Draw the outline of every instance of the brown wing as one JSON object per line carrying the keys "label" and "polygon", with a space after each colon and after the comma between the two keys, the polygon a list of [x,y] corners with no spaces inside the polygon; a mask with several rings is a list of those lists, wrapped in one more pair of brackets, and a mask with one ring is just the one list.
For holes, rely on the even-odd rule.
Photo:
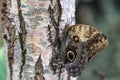
{"label": "brown wing", "polygon": [[84,42],[86,42],[89,47],[88,52],[89,52],[88,56],[89,60],[97,53],[107,46],[108,44],[108,40],[104,34],[99,30],[97,28],[86,25],[80,24],[76,24],[78,25],[71,26],[71,32],[68,33],[73,35],[71,35],[71,39],[72,37],[77,35],[77,37],[78,35],[80,39]]}

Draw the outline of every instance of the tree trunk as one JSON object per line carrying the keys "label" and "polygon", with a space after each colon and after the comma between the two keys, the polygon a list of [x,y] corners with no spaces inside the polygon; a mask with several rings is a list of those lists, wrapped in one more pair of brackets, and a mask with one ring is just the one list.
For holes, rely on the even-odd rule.
{"label": "tree trunk", "polygon": [[76,80],[76,78],[69,77],[69,76],[65,70],[61,71],[62,70],[57,68],[55,69],[51,66],[54,55],[59,55],[59,38],[61,34],[61,29],[63,29],[66,24],[72,25],[75,21],[75,14],[74,16],[75,10],[75,1],[73,0],[2,0],[2,14],[1,21],[2,19],[3,36],[5,44],[5,53],[8,60],[7,60],[9,65],[8,66],[8,80],[71,80]]}

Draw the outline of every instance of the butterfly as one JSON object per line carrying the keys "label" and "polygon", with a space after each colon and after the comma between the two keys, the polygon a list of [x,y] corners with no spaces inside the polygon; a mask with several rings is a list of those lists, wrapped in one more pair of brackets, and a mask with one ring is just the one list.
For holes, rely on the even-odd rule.
{"label": "butterfly", "polygon": [[60,51],[62,58],[63,63],[65,68],[70,76],[71,76],[75,77],[80,75],[85,66],[93,57],[95,55],[100,51],[105,48],[108,44],[108,40],[106,36],[103,33],[103,32],[94,27],[92,27],[88,25],[81,24],[77,24],[69,27],[65,27],[62,32],[61,43],[61,47]]}

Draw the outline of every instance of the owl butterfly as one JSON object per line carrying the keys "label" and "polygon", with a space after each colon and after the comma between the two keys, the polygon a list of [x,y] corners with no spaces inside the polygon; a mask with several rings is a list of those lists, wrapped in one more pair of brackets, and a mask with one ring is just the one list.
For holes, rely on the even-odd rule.
{"label": "owl butterfly", "polygon": [[104,34],[99,30],[94,27],[93,27],[86,25],[80,24],[76,24],[78,25],[74,25],[70,27],[65,27],[67,28],[63,29],[61,41],[61,51],[62,59],[64,63],[66,69],[70,75],[71,76],[75,77],[80,75],[82,71],[84,68],[85,64],[89,62],[94,55],[96,54],[108,45],[108,40]]}

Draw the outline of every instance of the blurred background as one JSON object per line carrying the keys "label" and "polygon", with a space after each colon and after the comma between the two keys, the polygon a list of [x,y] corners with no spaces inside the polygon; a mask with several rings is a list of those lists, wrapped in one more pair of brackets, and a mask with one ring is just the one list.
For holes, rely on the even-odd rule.
{"label": "blurred background", "polygon": [[83,24],[87,24],[98,28],[99,29],[108,37],[109,41],[109,45],[106,49],[102,50],[99,54],[94,57],[89,64],[87,64],[84,70],[78,80],[120,80],[120,0],[76,0],[76,24],[80,24],[79,23]]}
{"label": "blurred background", "polygon": [[[107,48],[100,52],[100,54],[96,55],[91,61],[91,62],[87,64],[84,70],[78,80],[120,80],[120,0],[76,0],[76,23],[79,24],[77,23],[85,24],[97,27],[98,28],[103,31],[104,34],[108,37],[109,41],[109,46]],[[1,35],[1,25],[0,28],[0,80],[5,80],[6,78],[6,73],[5,56],[3,52],[4,52],[2,36]]]}

